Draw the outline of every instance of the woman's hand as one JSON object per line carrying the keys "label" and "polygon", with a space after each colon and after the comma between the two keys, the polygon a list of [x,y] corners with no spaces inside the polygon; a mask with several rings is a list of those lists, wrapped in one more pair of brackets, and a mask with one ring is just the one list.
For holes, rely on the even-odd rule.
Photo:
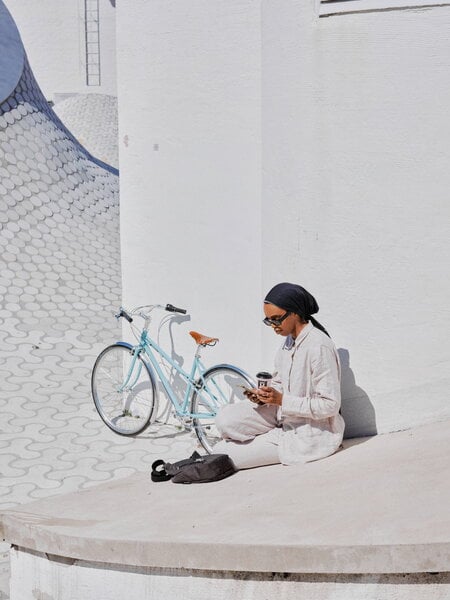
{"label": "woman's hand", "polygon": [[250,400],[255,403],[259,405],[266,404],[270,404],[281,405],[282,401],[282,393],[271,387],[265,386],[258,389],[254,388],[250,389],[244,389],[244,395]]}
{"label": "woman's hand", "polygon": [[258,395],[258,390],[255,388],[244,388],[243,394],[251,401],[258,405],[260,405],[265,404],[259,400]]}
{"label": "woman's hand", "polygon": [[257,397],[260,402],[267,404],[272,404],[280,406],[282,403],[282,393],[275,389],[267,386],[263,386],[255,391]]}

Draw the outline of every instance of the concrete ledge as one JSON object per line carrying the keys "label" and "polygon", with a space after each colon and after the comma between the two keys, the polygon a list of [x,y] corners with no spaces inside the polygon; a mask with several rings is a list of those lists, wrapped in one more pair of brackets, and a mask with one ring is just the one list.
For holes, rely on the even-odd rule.
{"label": "concrete ledge", "polygon": [[229,600],[233,598],[241,600],[256,600],[280,598],[284,600],[447,600],[450,593],[450,573],[416,574],[385,574],[369,575],[265,573],[261,572],[232,572],[142,567],[124,567],[119,565],[78,561],[64,561],[38,553],[13,548],[11,552],[12,574],[11,600],[29,600],[33,598],[65,600],[121,600],[130,596],[130,589],[134,600],[177,600],[181,598],[200,600]]}
{"label": "concrete ledge", "polygon": [[170,483],[152,483],[148,474],[139,474],[80,492],[36,502],[1,514],[3,537],[10,543],[25,549],[92,562],[131,566],[220,571],[299,573],[350,573],[354,574],[450,572],[450,548],[449,483],[446,474],[450,452],[449,421],[412,430],[346,442],[348,448],[327,459],[296,467],[275,466],[241,472],[227,480],[199,486],[183,486]]}

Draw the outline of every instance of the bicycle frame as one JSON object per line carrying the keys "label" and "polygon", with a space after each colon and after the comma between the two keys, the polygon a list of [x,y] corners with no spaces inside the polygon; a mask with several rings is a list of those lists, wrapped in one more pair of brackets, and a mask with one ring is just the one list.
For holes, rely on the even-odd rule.
{"label": "bicycle frame", "polygon": [[[204,388],[207,393],[203,395],[206,403],[209,407],[212,413],[192,413],[189,409],[189,403],[194,387],[199,393],[198,379],[202,380],[206,369],[200,359],[199,348],[195,354],[190,373],[188,373],[178,364],[153,340],[149,336],[145,328],[141,333],[139,344],[133,347],[133,358],[127,375],[120,389],[122,391],[129,386],[132,387],[139,377],[142,366],[140,363],[135,376],[131,382],[136,362],[139,355],[143,352],[148,359],[162,384],[178,417],[200,418],[211,417],[215,417],[215,408],[211,405],[210,398],[214,397],[210,389]],[[178,400],[171,385],[156,358],[154,352],[160,355],[183,379],[187,385],[182,403]]]}

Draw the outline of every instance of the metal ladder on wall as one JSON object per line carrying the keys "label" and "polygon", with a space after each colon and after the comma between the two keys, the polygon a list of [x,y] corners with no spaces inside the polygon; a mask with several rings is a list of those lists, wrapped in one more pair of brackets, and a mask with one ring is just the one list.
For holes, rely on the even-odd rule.
{"label": "metal ladder on wall", "polygon": [[85,27],[86,71],[86,85],[91,86],[101,86],[100,54],[99,16],[99,0],[85,0]]}

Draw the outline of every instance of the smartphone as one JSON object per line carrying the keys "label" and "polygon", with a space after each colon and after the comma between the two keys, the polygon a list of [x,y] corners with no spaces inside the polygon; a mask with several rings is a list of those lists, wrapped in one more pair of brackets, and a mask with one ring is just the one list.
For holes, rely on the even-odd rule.
{"label": "smartphone", "polygon": [[[240,386],[244,391],[244,394],[250,401],[256,404],[261,405],[265,404],[265,403],[259,400],[257,396],[253,391],[252,393],[252,389],[245,386],[239,384],[239,388]],[[248,392],[248,394],[245,393],[246,392]]]}

